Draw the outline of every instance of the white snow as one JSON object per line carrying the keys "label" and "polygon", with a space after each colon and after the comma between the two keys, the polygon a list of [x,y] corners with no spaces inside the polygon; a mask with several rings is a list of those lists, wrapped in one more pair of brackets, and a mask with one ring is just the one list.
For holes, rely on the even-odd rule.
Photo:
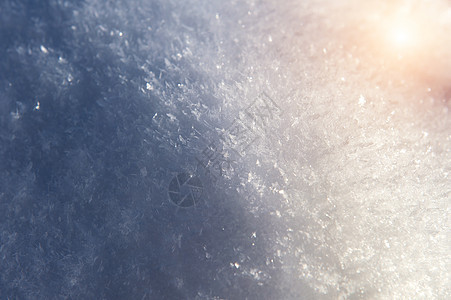
{"label": "white snow", "polygon": [[[231,172],[214,186],[218,194],[227,191],[240,191],[239,206],[258,220],[246,235],[255,246],[264,238],[265,243],[260,252],[246,253],[235,238],[229,241],[236,255],[227,260],[237,277],[280,286],[287,298],[301,296],[306,286],[325,299],[363,298],[370,299],[451,299],[449,219],[451,192],[451,119],[449,111],[451,90],[451,16],[449,3],[440,0],[386,1],[329,0],[307,1],[288,0],[200,1],[156,1],[168,15],[158,23],[152,23],[156,14],[146,0],[116,1],[91,0],[86,2],[72,25],[74,38],[92,35],[90,46],[111,51],[116,68],[106,69],[111,78],[119,78],[121,87],[140,91],[158,111],[149,116],[160,131],[137,129],[148,140],[159,143],[158,148],[176,157],[188,152],[183,163],[197,165],[188,155],[204,147],[195,143],[224,132],[233,121],[242,116],[260,93],[267,93],[281,109],[280,115],[274,116],[259,106],[255,113],[264,114],[265,127],[253,126],[249,132],[259,137],[234,164]],[[56,83],[78,81],[77,75],[65,58],[56,56],[43,45],[39,46],[45,78]],[[121,215],[123,234],[133,234],[135,214]],[[186,119],[195,127],[207,128],[205,135],[191,139]],[[182,273],[177,280],[181,288],[190,284]],[[151,177],[153,170],[141,168],[139,177]],[[18,122],[22,114],[13,108],[10,116]],[[204,256],[214,261],[217,254],[209,250]],[[126,77],[130,69],[141,72],[133,78]],[[205,221],[204,233],[209,230],[208,222],[214,222],[215,216]],[[169,274],[178,269],[164,266]],[[267,273],[276,274],[277,284]],[[209,294],[207,286],[199,295]],[[263,257],[258,263],[250,258]]]}

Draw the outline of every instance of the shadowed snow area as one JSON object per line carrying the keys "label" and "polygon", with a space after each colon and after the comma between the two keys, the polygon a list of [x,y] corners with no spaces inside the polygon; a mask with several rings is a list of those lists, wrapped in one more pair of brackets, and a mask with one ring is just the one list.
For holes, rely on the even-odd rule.
{"label": "shadowed snow area", "polygon": [[450,273],[451,123],[451,7],[448,1],[332,1],[273,1],[269,0],[221,1],[94,0],[78,1],[53,0],[37,1],[1,1],[0,7],[0,299],[450,299]]}

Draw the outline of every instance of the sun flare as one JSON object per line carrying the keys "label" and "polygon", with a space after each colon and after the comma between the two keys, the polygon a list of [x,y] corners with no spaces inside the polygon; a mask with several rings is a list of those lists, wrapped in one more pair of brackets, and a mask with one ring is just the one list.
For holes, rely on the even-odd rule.
{"label": "sun flare", "polygon": [[408,46],[413,44],[413,33],[409,30],[407,28],[399,26],[392,29],[390,38],[392,42],[395,46],[402,47]]}

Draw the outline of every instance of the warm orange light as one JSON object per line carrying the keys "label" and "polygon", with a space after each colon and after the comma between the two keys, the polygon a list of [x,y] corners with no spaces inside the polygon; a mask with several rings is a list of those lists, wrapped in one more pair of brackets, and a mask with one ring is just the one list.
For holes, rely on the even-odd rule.
{"label": "warm orange light", "polygon": [[413,44],[413,40],[412,31],[411,33],[408,29],[401,27],[397,27],[393,29],[391,33],[391,39],[393,43],[397,46],[401,47],[408,46]]}
{"label": "warm orange light", "polygon": [[405,53],[408,52],[414,52],[418,51],[424,46],[423,44],[425,41],[423,36],[424,34],[419,24],[422,23],[418,16],[402,16],[397,15],[387,20],[385,29],[386,41],[388,49],[392,49],[392,51]]}

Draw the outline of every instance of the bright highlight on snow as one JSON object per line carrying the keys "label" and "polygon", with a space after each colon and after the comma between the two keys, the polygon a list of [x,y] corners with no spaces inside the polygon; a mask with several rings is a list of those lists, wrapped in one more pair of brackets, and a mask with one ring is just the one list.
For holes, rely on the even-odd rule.
{"label": "bright highlight on snow", "polygon": [[407,28],[399,26],[400,27],[395,27],[391,33],[391,37],[394,44],[401,47],[411,45],[413,41],[412,31],[411,33]]}
{"label": "bright highlight on snow", "polygon": [[382,27],[383,33],[383,37],[385,40],[385,46],[389,52],[396,52],[397,55],[404,54],[415,55],[423,49],[428,47],[428,42],[424,35],[432,29],[424,23],[424,16],[420,14],[405,13],[395,14],[391,16],[387,16],[383,22],[384,26]]}
{"label": "bright highlight on snow", "polygon": [[432,78],[441,77],[447,73],[443,66],[448,63],[438,58],[440,56],[439,51],[449,44],[448,32],[445,25],[449,22],[449,17],[446,18],[439,13],[446,10],[446,6],[440,5],[437,1],[436,5],[422,6],[407,2],[402,3],[396,2],[390,2],[381,8],[376,6],[369,9],[366,26],[366,30],[360,36],[362,39],[356,42],[362,44],[369,42],[371,51],[388,65],[395,69],[411,70],[407,73],[416,74],[424,78],[424,74]]}

